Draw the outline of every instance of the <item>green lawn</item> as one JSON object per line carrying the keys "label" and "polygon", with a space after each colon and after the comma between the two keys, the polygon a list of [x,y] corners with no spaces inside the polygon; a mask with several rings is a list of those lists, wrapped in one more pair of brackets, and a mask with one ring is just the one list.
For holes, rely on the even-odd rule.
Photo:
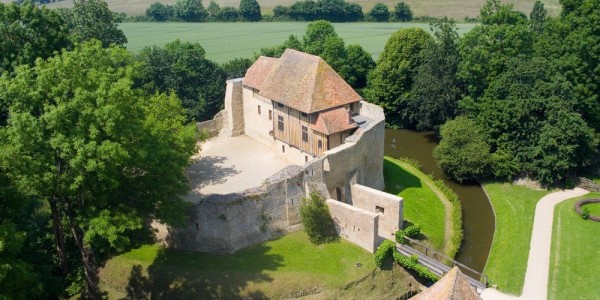
{"label": "green lawn", "polygon": [[498,286],[499,290],[507,293],[521,295],[527,265],[535,208],[538,201],[550,191],[543,190],[533,190],[526,187],[503,183],[488,183],[483,185],[492,203],[495,214],[495,233],[487,263],[484,272],[488,276],[490,283]]}
{"label": "green lawn", "polygon": [[554,216],[549,281],[548,299],[600,299],[600,290],[598,286],[598,266],[600,266],[600,223],[582,219],[574,210],[574,205],[578,200],[588,198],[600,198],[600,193],[591,193],[584,196],[562,202],[556,206]]}
{"label": "green lawn", "polygon": [[[154,298],[183,299],[216,299],[245,297],[252,298],[284,298],[304,292],[317,290],[326,295],[336,295],[349,283],[367,277],[376,277],[373,272],[375,268],[373,255],[354,245],[344,241],[316,246],[310,243],[304,232],[297,232],[273,241],[262,243],[242,250],[232,255],[220,255],[189,252],[163,248],[158,245],[146,245],[110,259],[100,273],[102,287],[108,291],[110,298],[123,297],[126,290],[135,291],[139,294],[151,292]],[[408,290],[408,275],[397,279],[393,293],[402,293]],[[386,281],[392,272],[379,274],[380,280]],[[397,277],[399,271],[395,269]],[[347,289],[343,291],[349,293]]]}
{"label": "green lawn", "polygon": [[[184,41],[199,42],[206,51],[206,57],[220,63],[241,57],[251,57],[263,48],[282,44],[292,33],[301,39],[305,32],[308,22],[270,22],[248,23],[173,23],[123,23],[119,26],[123,31],[128,39],[127,48],[133,51],[138,51],[147,46],[157,45],[161,46],[176,39]],[[386,42],[393,33],[401,28],[412,27],[420,27],[429,30],[429,24],[411,23],[335,23],[335,28],[338,35],[342,37],[347,45],[358,44],[362,46],[376,58],[383,49]],[[459,32],[464,33],[472,29],[476,24],[458,24]]]}
{"label": "green lawn", "polygon": [[445,244],[445,207],[435,193],[425,184],[424,180],[430,180],[426,175],[419,171],[412,173],[402,167],[403,162],[397,160],[389,157],[384,157],[384,176],[386,191],[389,193],[401,196],[404,200],[404,219],[415,224],[419,224],[422,228],[422,232],[427,238],[428,243],[438,250],[443,251]]}
{"label": "green lawn", "polygon": [[[587,208],[589,212],[591,215],[600,216],[600,203],[591,203],[583,206],[583,208]],[[598,197],[597,195],[596,197]]]}

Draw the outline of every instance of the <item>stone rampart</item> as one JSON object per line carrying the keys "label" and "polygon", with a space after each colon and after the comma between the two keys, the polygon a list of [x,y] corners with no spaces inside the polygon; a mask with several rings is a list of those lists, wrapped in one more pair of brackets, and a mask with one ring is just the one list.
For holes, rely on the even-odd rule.
{"label": "stone rampart", "polygon": [[208,137],[210,138],[218,136],[221,130],[223,129],[224,125],[224,115],[227,113],[223,110],[219,112],[218,112],[212,120],[208,120],[206,121],[197,123],[197,128],[199,132],[204,132],[208,133]]}
{"label": "stone rampart", "polygon": [[357,184],[351,185],[352,197],[352,204],[353,206],[369,212],[377,214],[379,216],[378,227],[378,233],[380,243],[384,239],[394,240],[394,233],[402,227],[403,205],[403,201],[400,197],[377,190]]}
{"label": "stone rampart", "polygon": [[326,202],[335,225],[336,230],[341,237],[359,246],[372,253],[376,250],[378,237],[378,215],[358,208],[348,204],[331,199],[327,199]]}

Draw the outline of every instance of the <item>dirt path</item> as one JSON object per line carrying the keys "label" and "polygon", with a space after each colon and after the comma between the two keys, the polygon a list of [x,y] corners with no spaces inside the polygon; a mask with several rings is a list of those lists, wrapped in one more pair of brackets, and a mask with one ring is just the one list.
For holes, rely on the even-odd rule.
{"label": "dirt path", "polygon": [[545,196],[537,203],[536,207],[529,253],[527,268],[523,290],[523,294],[519,297],[504,294],[494,289],[489,288],[483,291],[481,297],[485,300],[516,299],[547,299],[550,257],[554,211],[556,204],[566,200],[587,194],[588,191],[580,188],[576,188],[571,190],[565,190],[552,193]]}

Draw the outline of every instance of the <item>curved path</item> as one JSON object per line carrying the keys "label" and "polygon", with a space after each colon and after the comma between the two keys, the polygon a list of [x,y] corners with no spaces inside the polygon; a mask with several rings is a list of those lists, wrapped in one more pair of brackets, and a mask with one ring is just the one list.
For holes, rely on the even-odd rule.
{"label": "curved path", "polygon": [[586,189],[576,188],[569,190],[564,190],[552,193],[545,196],[537,203],[536,207],[526,273],[525,278],[522,295],[520,297],[504,294],[494,289],[488,288],[482,292],[481,297],[486,300],[507,299],[547,299],[550,257],[554,210],[555,205],[565,200],[584,195],[588,193]]}

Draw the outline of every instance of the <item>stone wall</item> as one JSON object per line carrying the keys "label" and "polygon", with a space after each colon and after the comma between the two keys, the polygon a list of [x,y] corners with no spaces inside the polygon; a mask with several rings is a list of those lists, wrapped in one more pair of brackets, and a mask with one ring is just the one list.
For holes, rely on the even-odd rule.
{"label": "stone wall", "polygon": [[190,214],[190,220],[187,226],[183,228],[169,228],[169,233],[165,239],[168,246],[180,249],[203,252],[222,252],[231,253],[248,246],[264,241],[278,237],[301,228],[299,213],[301,199],[305,197],[304,181],[304,173],[301,167],[295,166],[289,166],[271,177],[260,187],[249,189],[241,193],[222,195],[208,195],[195,205]]}
{"label": "stone wall", "polygon": [[589,179],[584,177],[579,177],[574,181],[576,182],[576,186],[593,192],[600,192],[600,184],[597,183],[592,180]]}
{"label": "stone wall", "polygon": [[377,214],[379,216],[378,227],[378,233],[380,243],[384,239],[394,240],[394,233],[402,227],[403,217],[403,201],[400,197],[370,188],[357,184],[351,185],[352,203],[353,206],[369,212]]}
{"label": "stone wall", "polygon": [[208,120],[203,122],[198,122],[197,124],[197,128],[199,132],[204,132],[204,131],[208,133],[210,138],[218,136],[221,130],[223,129],[224,125],[224,115],[227,113],[223,110],[218,113],[215,116],[212,120]]}
{"label": "stone wall", "polygon": [[221,136],[230,137],[240,135],[244,133],[243,89],[242,78],[228,80],[226,86],[226,92],[224,102],[224,108],[226,117],[223,130],[219,135]]}
{"label": "stone wall", "polygon": [[336,230],[341,237],[359,246],[372,253],[376,250],[378,238],[378,215],[332,199],[328,199],[326,202],[335,225]]}

